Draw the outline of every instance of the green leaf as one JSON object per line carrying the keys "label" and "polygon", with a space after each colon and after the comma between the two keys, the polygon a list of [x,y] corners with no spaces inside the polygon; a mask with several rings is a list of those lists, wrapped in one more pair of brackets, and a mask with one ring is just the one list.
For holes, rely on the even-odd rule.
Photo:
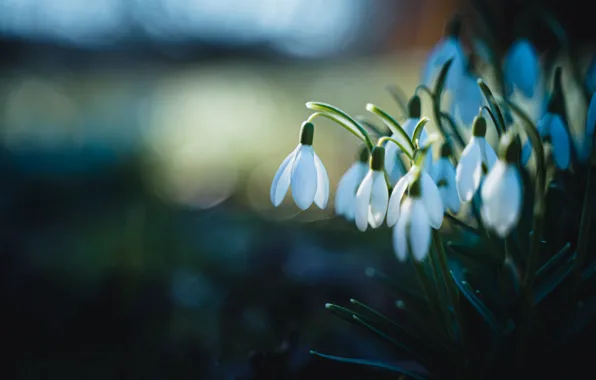
{"label": "green leaf", "polygon": [[425,362],[419,352],[415,349],[407,345],[407,343],[403,341],[399,341],[373,325],[374,321],[367,317],[357,312],[341,306],[333,304],[326,304],[325,307],[337,316],[346,321],[364,328],[374,333],[374,334],[390,343],[421,361]]}
{"label": "green leaf", "polygon": [[491,90],[481,78],[477,80],[478,85],[484,96],[489,106],[490,110],[492,114],[496,115],[496,120],[494,120],[498,135],[501,136],[506,130],[506,126],[503,115],[497,102]]}
{"label": "green leaf", "polygon": [[412,140],[414,144],[420,148],[420,145],[418,141],[425,127],[429,120],[428,118],[424,117],[422,117],[418,122],[414,130]]}
{"label": "green leaf", "polygon": [[470,303],[477,311],[494,331],[501,331],[502,329],[499,323],[494,315],[489,308],[485,305],[483,301],[478,298],[466,285],[466,283],[463,283],[455,277],[454,273],[451,271],[451,275],[455,283],[460,291]]}
{"label": "green leaf", "polygon": [[554,255],[544,264],[539,268],[536,274],[536,281],[538,282],[557,265],[566,257],[569,250],[572,245],[568,242]]}
{"label": "green leaf", "polygon": [[409,371],[397,366],[393,365],[386,364],[381,362],[372,361],[364,359],[348,358],[343,357],[324,354],[312,350],[309,352],[313,355],[323,358],[340,362],[364,366],[385,370],[398,373],[409,377],[413,379],[420,380],[425,380],[429,379],[427,376]]}
{"label": "green leaf", "polygon": [[394,134],[393,138],[400,142],[405,148],[409,150],[405,153],[408,153],[412,157],[415,149],[413,144],[408,135],[398,122],[391,116],[389,114],[373,104],[369,103],[366,106],[366,110],[378,116],[393,133]]}
{"label": "green leaf", "polygon": [[356,120],[370,131],[377,137],[389,136],[392,133],[386,129],[384,130],[383,130],[362,116],[356,116]]}
{"label": "green leaf", "polygon": [[441,69],[438,76],[434,91],[434,97],[436,97],[435,101],[439,102],[439,108],[440,106],[440,100],[445,84],[448,72],[450,68],[453,63],[453,58],[452,58],[445,62],[445,63]]}
{"label": "green leaf", "polygon": [[541,282],[537,284],[534,294],[534,302],[537,304],[543,300],[566,279],[571,273],[573,269],[573,264],[575,260],[576,254],[574,253],[567,263],[559,268],[550,276],[546,278]]}

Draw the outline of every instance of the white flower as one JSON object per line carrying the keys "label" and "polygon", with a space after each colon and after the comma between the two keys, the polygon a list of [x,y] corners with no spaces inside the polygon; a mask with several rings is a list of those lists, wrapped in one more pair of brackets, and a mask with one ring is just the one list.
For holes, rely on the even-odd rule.
{"label": "white flower", "polygon": [[484,97],[477,83],[477,78],[469,74],[463,74],[460,78],[455,87],[455,90],[452,96],[451,107],[451,113],[456,120],[469,127],[473,123],[474,119],[478,114],[480,109],[484,103]]}
{"label": "white flower", "polygon": [[473,135],[462,153],[456,169],[456,177],[457,190],[459,197],[462,202],[467,202],[471,200],[479,187],[483,176],[493,167],[497,159],[495,151],[486,140],[484,136],[486,131],[486,121],[479,117],[474,125]]}
{"label": "white flower", "polygon": [[540,62],[536,51],[530,42],[526,39],[519,39],[510,48],[504,60],[504,78],[507,91],[509,97],[516,89],[527,98],[533,98],[540,81]]}
{"label": "white flower", "polygon": [[[553,147],[552,154],[555,164],[560,170],[564,170],[568,168],[570,163],[570,137],[565,127],[564,122],[560,115],[548,112],[538,122],[536,126],[540,136],[543,140],[547,137]],[[532,145],[530,140],[528,138],[522,149],[522,164],[527,164],[532,153]]]}
{"label": "white flower", "polygon": [[585,131],[581,145],[581,148],[577,150],[580,154],[580,157],[583,162],[586,162],[589,158],[591,154],[593,147],[594,133],[596,125],[596,93],[594,93],[591,99],[588,109],[586,120]]}
{"label": "white flower", "polygon": [[279,206],[283,200],[290,186],[292,187],[292,195],[296,204],[300,209],[305,210],[309,208],[313,202],[320,208],[323,209],[327,206],[329,195],[329,179],[325,168],[320,159],[314,151],[312,144],[314,132],[314,127],[312,123],[306,122],[302,125],[301,136],[301,142],[292,153],[286,157],[275,174],[270,191],[270,197],[271,201],[275,207]]}
{"label": "white flower", "polygon": [[347,220],[352,221],[354,218],[356,193],[368,170],[368,166],[367,162],[358,161],[353,164],[340,179],[337,190],[335,200],[335,212],[339,215],[344,216]]}
{"label": "white flower", "polygon": [[466,60],[463,48],[458,38],[454,36],[448,36],[439,41],[430,53],[423,71],[422,79],[422,83],[428,87],[432,88],[441,69],[449,59],[453,59],[452,63],[447,74],[445,85],[445,89],[452,91],[454,90],[458,81],[463,74]]}
{"label": "white flower", "polygon": [[383,171],[370,169],[357,190],[355,202],[355,219],[357,227],[361,231],[365,231],[369,223],[372,228],[378,228],[382,223],[385,217],[387,209],[389,194]]}
{"label": "white flower", "polygon": [[455,168],[447,156],[441,156],[433,165],[433,170],[431,174],[432,178],[437,185],[443,204],[454,213],[459,212],[460,206],[460,201],[456,185],[456,173]]}
{"label": "white flower", "polygon": [[400,261],[405,261],[409,254],[413,256],[415,260],[420,261],[424,259],[428,253],[430,247],[431,237],[431,227],[426,205],[422,199],[417,195],[407,197],[403,204],[399,219],[393,230],[393,246],[397,256]]}
{"label": "white flower", "polygon": [[522,189],[521,178],[517,168],[514,164],[509,164],[503,160],[499,160],[487,176],[482,188],[481,193],[482,206],[481,211],[482,218],[485,224],[496,231],[499,236],[506,237],[515,226],[520,218],[522,202]]}
{"label": "white flower", "polygon": [[397,182],[392,192],[388,207],[387,216],[387,225],[390,227],[396,224],[400,217],[403,207],[401,206],[402,200],[406,191],[416,177],[417,173],[420,172],[421,199],[426,209],[426,213],[429,220],[429,224],[435,229],[439,229],[442,224],[444,213],[444,207],[439,190],[429,174],[416,166],[412,166],[409,172]]}
{"label": "white flower", "polygon": [[373,149],[370,164],[370,169],[360,185],[356,193],[355,206],[355,220],[358,230],[365,231],[370,223],[371,228],[377,228],[383,223],[387,210],[389,194],[384,171],[383,172],[385,153],[385,148],[377,146]]}

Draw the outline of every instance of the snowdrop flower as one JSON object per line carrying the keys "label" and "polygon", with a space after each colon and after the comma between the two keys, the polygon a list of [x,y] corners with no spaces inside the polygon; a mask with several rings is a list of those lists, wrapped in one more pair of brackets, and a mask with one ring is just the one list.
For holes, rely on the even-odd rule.
{"label": "snowdrop flower", "polygon": [[469,127],[473,122],[480,109],[484,104],[484,97],[477,83],[477,78],[469,72],[460,77],[460,79],[456,84],[451,103],[451,113],[455,118],[456,120]]}
{"label": "snowdrop flower", "polygon": [[577,150],[580,152],[582,162],[586,162],[590,157],[593,147],[594,133],[596,125],[596,92],[592,96],[588,109],[586,120],[585,131],[581,145],[581,148]]}
{"label": "snowdrop flower", "polygon": [[422,261],[427,255],[430,247],[431,239],[431,222],[427,205],[424,200],[422,194],[422,190],[421,177],[416,179],[409,185],[409,193],[404,201],[400,211],[399,219],[393,230],[393,246],[397,256],[400,261],[405,261],[408,255],[412,255],[416,261]]}
{"label": "snowdrop flower", "polygon": [[444,213],[444,207],[440,192],[435,183],[427,172],[414,164],[407,174],[399,180],[393,189],[388,207],[387,216],[387,225],[391,227],[397,224],[403,210],[402,202],[405,194],[409,187],[411,187],[414,181],[420,182],[421,190],[421,198],[426,210],[426,214],[429,219],[429,225],[435,229],[439,229],[442,224]]}
{"label": "snowdrop flower", "polygon": [[488,174],[481,190],[481,198],[482,202],[481,215],[486,226],[492,228],[501,237],[506,237],[518,222],[521,214],[522,202],[522,186],[521,177],[518,169],[519,145],[519,140],[514,138],[510,134],[506,134],[502,138],[498,161]]}
{"label": "snowdrop flower", "polygon": [[511,96],[515,90],[518,90],[521,94],[527,98],[533,98],[539,85],[540,77],[540,62],[536,51],[531,43],[526,39],[519,39],[513,43],[506,56],[504,62],[504,77],[507,95]]}
{"label": "snowdrop flower", "polygon": [[385,151],[383,147],[378,146],[373,149],[370,165],[370,169],[360,185],[356,193],[355,204],[355,221],[357,226],[360,231],[365,231],[370,223],[371,228],[378,228],[382,223],[386,214],[389,196],[388,189],[383,169],[384,165]]}
{"label": "snowdrop flower", "polygon": [[454,167],[449,158],[451,154],[450,146],[446,143],[444,143],[441,148],[441,153],[440,157],[433,165],[433,169],[431,174],[432,178],[436,184],[444,205],[454,213],[459,212],[460,206],[460,201],[457,190],[456,183],[456,172]]}
{"label": "snowdrop flower", "polygon": [[422,76],[422,83],[432,89],[441,69],[449,59],[453,59],[452,63],[447,74],[445,85],[445,89],[449,91],[453,91],[459,79],[464,74],[466,59],[462,45],[459,39],[461,31],[461,20],[456,16],[450,21],[446,27],[445,37],[439,41],[432,50],[426,62]]}
{"label": "snowdrop flower", "polygon": [[486,120],[481,116],[477,116],[474,122],[472,133],[472,137],[462,153],[461,157],[456,169],[456,178],[457,190],[459,197],[462,202],[467,202],[471,200],[478,189],[483,177],[494,165],[497,159],[495,151],[485,139],[486,131]]}
{"label": "snowdrop flower", "polygon": [[367,147],[363,147],[360,153],[359,160],[352,165],[340,179],[337,190],[335,200],[335,210],[336,214],[344,216],[349,221],[354,220],[356,193],[368,170],[369,152]]}
{"label": "snowdrop flower", "polygon": [[[536,127],[542,140],[549,141],[552,146],[552,156],[556,166],[561,170],[564,170],[568,168],[570,163],[570,138],[563,121],[562,117],[556,113],[547,112],[538,122]],[[530,140],[528,139],[524,145],[522,151],[522,164],[526,165],[532,153],[532,145]]]}
{"label": "snowdrop flower", "polygon": [[290,186],[292,187],[292,195],[296,204],[300,209],[305,210],[309,208],[313,202],[320,208],[323,209],[327,206],[329,195],[329,179],[325,168],[320,159],[314,151],[312,145],[314,134],[314,125],[309,122],[305,122],[302,126],[300,136],[300,142],[294,151],[287,156],[280,166],[275,175],[271,186],[270,195],[271,201],[275,207],[279,206],[283,200]]}
{"label": "snowdrop flower", "polygon": [[[403,123],[402,127],[410,139],[413,139],[415,129],[421,118],[421,102],[419,96],[415,95],[410,100],[408,104],[408,119]],[[397,164],[398,156],[400,149],[395,143],[389,141],[385,146],[386,151],[385,168],[388,173],[391,180],[396,180],[405,174]],[[423,129],[420,135],[418,143],[417,141],[412,142],[422,148],[428,139],[428,135],[425,129]],[[430,172],[432,165],[432,154],[427,154],[424,169]],[[397,138],[394,134],[391,138]]]}

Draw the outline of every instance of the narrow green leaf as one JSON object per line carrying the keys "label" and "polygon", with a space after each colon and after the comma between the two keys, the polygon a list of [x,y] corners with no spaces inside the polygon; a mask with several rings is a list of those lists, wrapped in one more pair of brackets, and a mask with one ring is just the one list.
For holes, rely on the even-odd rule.
{"label": "narrow green leaf", "polygon": [[536,274],[536,281],[539,282],[544,276],[546,274],[562,261],[567,255],[571,246],[572,245],[568,242],[554,255],[544,264],[539,268]]}
{"label": "narrow green leaf", "polygon": [[338,356],[323,354],[312,350],[309,352],[313,355],[323,358],[340,362],[370,367],[385,370],[402,374],[416,380],[426,380],[429,378],[424,375],[415,373],[394,365],[391,365],[380,362],[372,361],[364,359],[348,358]]}
{"label": "narrow green leaf", "polygon": [[369,103],[366,106],[366,110],[378,116],[393,133],[395,139],[399,141],[402,145],[408,149],[407,153],[412,157],[415,149],[415,148],[409,136],[397,121],[391,116],[389,114],[373,104]]}
{"label": "narrow green leaf", "polygon": [[573,264],[575,260],[576,254],[574,253],[567,263],[559,268],[550,276],[546,278],[542,281],[538,283],[534,292],[534,302],[537,304],[543,300],[566,279],[571,273],[573,269]]}
{"label": "narrow green leaf", "polygon": [[438,76],[433,95],[439,103],[439,108],[440,106],[440,100],[445,84],[447,76],[448,73],[450,68],[453,63],[453,58],[452,58],[445,62],[445,63],[441,69]]}
{"label": "narrow green leaf", "polygon": [[497,102],[491,90],[481,78],[477,80],[478,85],[486,100],[492,113],[496,116],[496,120],[494,120],[498,135],[501,136],[506,130],[506,126],[503,115]]}
{"label": "narrow green leaf", "polygon": [[502,330],[499,323],[494,315],[486,305],[464,284],[456,278],[451,270],[451,275],[455,283],[460,291],[470,303],[477,311],[494,331],[498,331]]}
{"label": "narrow green leaf", "polygon": [[425,127],[429,120],[428,118],[424,117],[422,117],[418,122],[414,130],[412,140],[415,146],[421,147],[418,141]]}

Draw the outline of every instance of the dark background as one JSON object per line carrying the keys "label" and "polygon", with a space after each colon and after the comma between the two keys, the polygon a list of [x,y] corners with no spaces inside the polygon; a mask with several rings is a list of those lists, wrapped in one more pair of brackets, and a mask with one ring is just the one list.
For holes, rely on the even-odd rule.
{"label": "dark background", "polygon": [[[382,87],[396,82],[409,92],[416,85],[425,54],[441,36],[444,24],[459,3],[435,0],[415,1],[290,2],[260,1],[101,1],[88,10],[77,1],[55,0],[35,5],[33,1],[5,1],[0,4],[0,249],[0,339],[7,378],[30,379],[60,378],[219,379],[247,378],[284,378],[268,372],[272,368],[304,378],[357,378],[364,373],[311,359],[308,349],[340,355],[396,361],[380,342],[332,316],[324,308],[325,302],[344,303],[358,297],[392,316],[400,315],[389,292],[365,276],[365,269],[374,265],[399,279],[407,275],[392,254],[388,229],[361,233],[329,211],[310,210],[299,215],[289,196],[277,211],[268,202],[268,188],[278,163],[295,147],[298,124],[309,115],[301,108],[306,100],[320,99],[355,110],[370,99],[398,112]],[[332,192],[358,150],[356,142],[332,125],[318,133],[315,147],[329,170]],[[544,1],[565,26],[574,48],[590,48],[594,42],[592,15],[579,1]],[[531,2],[485,1],[501,50],[517,38],[513,20]],[[531,38],[543,53],[557,48],[548,30],[536,25]],[[479,21],[467,2],[461,9],[468,23]],[[268,9],[270,20],[285,20],[266,26],[255,21]],[[103,4],[117,10],[106,16],[101,12]],[[321,14],[337,14],[336,24],[325,18]],[[109,25],[97,32],[93,20]]]}

